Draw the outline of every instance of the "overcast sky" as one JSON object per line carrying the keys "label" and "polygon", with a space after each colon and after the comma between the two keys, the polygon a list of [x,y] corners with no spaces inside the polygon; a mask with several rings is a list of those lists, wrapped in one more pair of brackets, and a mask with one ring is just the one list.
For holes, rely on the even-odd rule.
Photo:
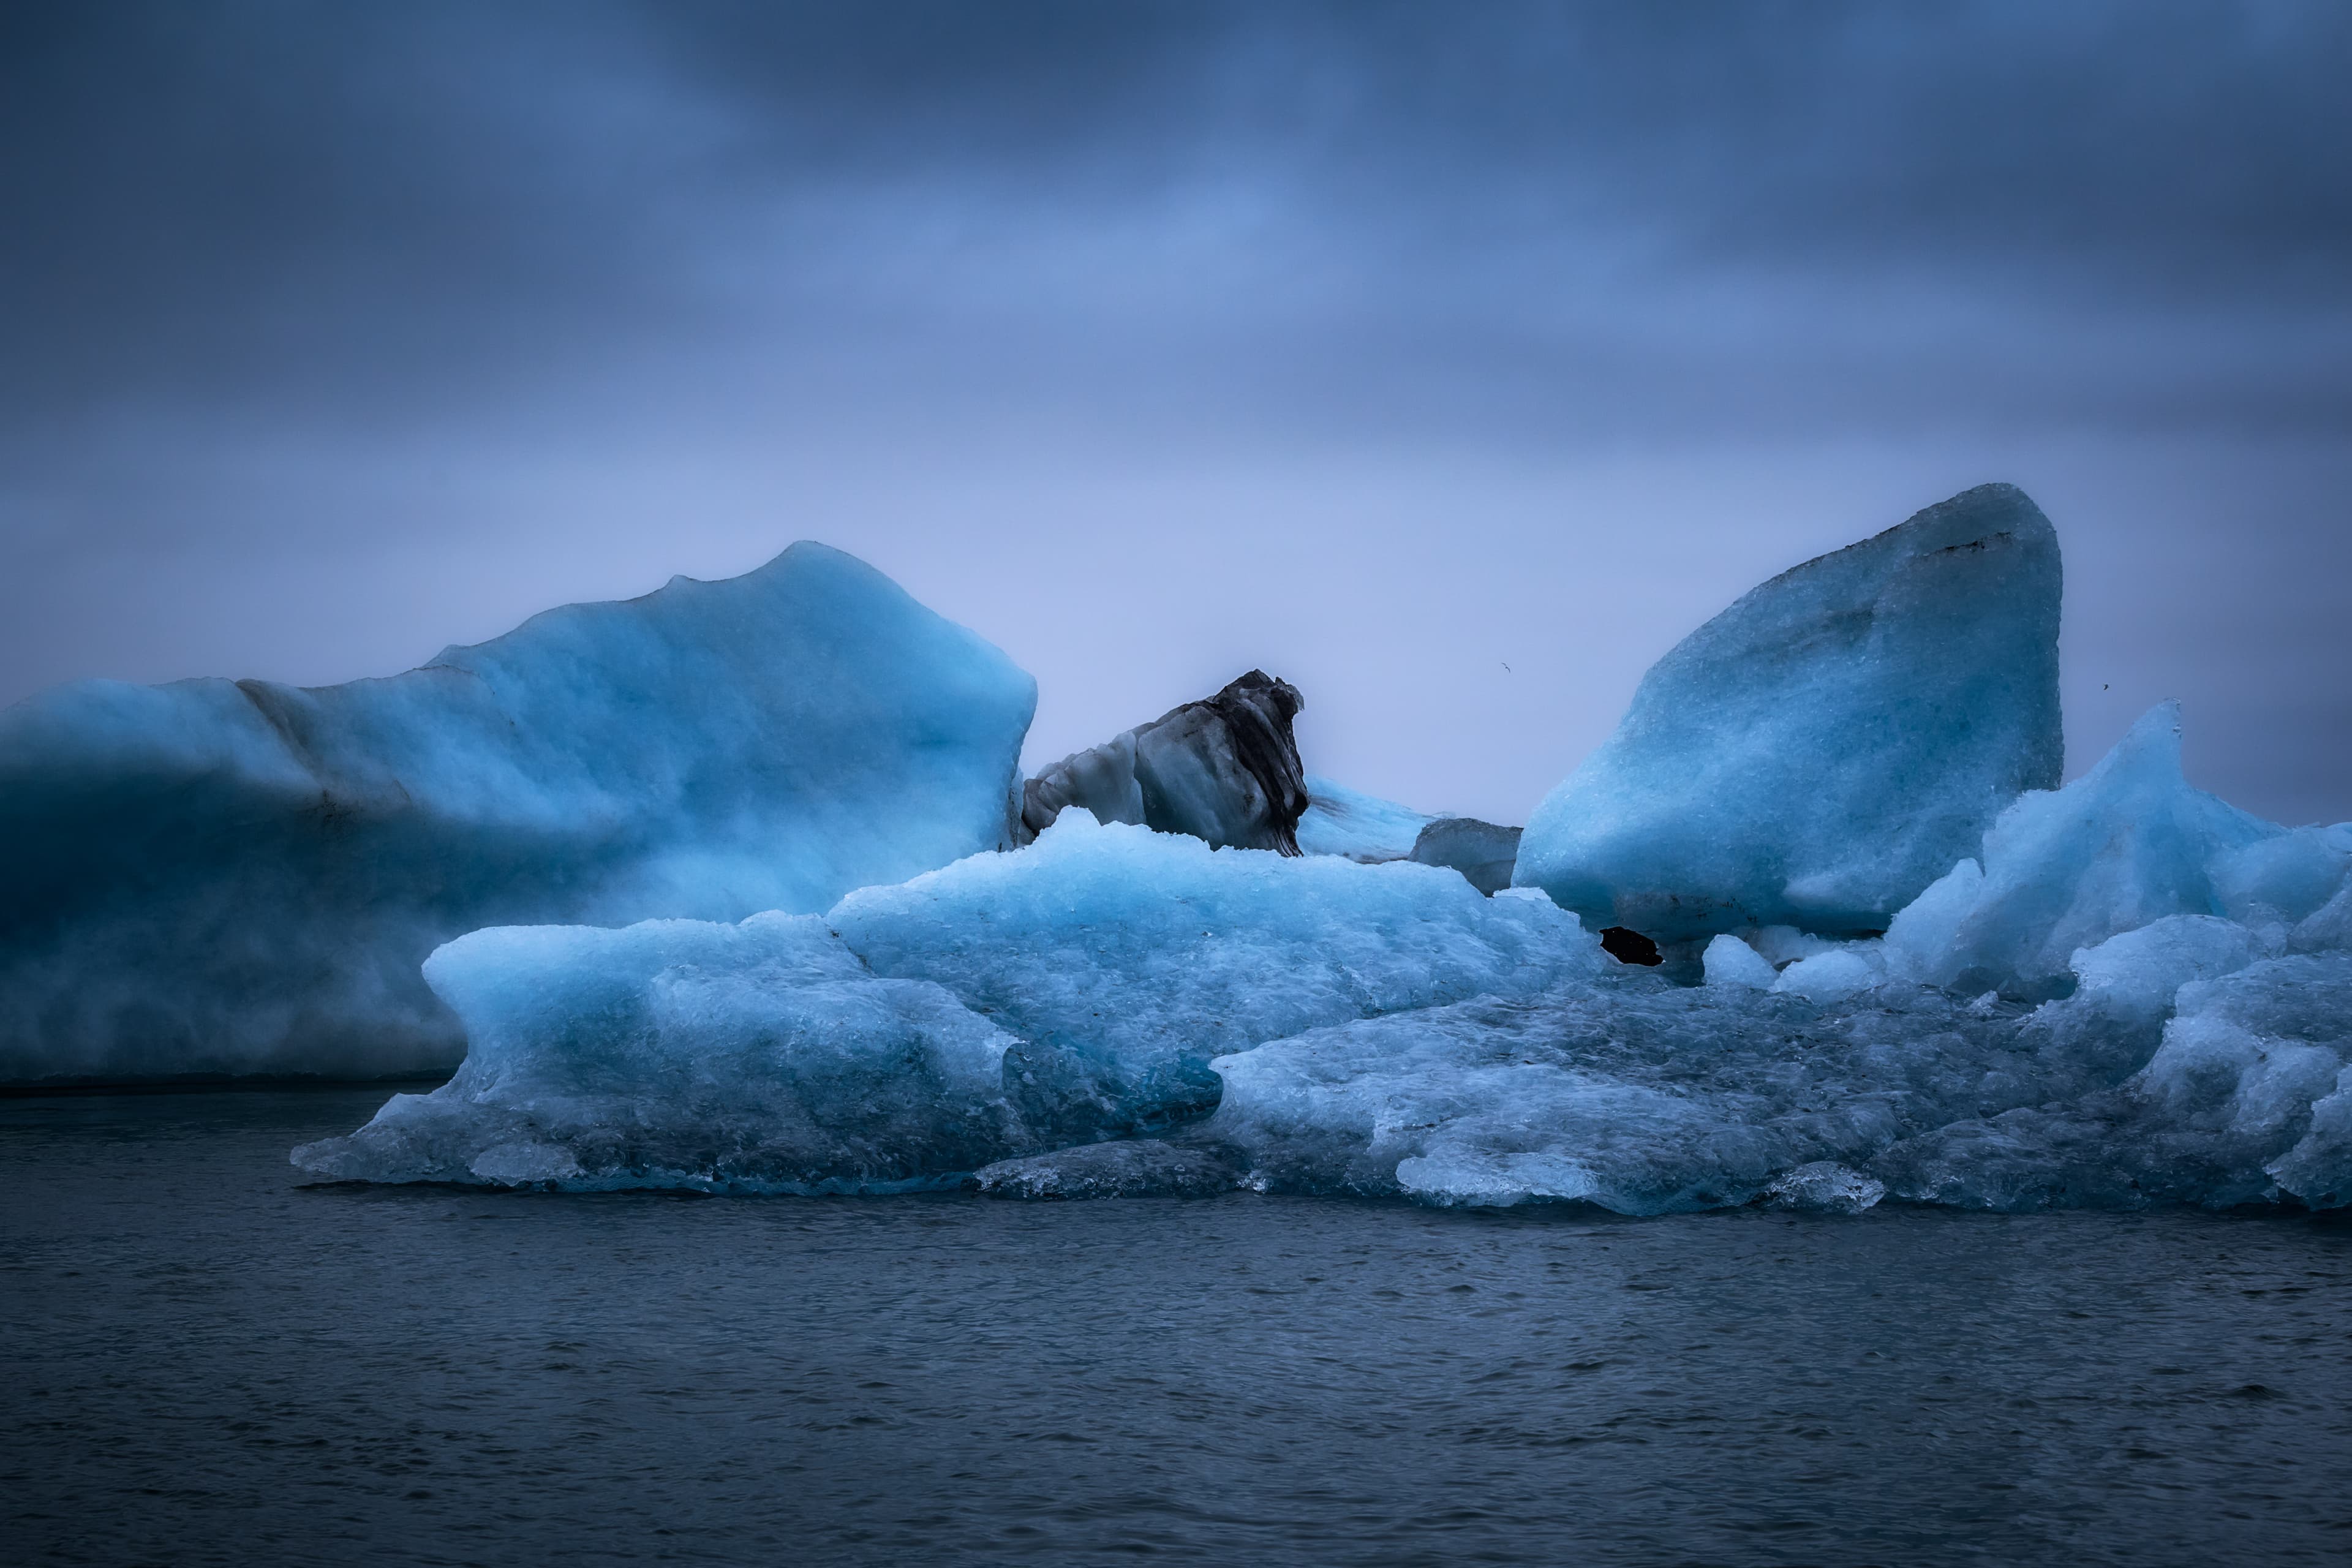
{"label": "overcast sky", "polygon": [[2191,776],[2249,808],[2295,822],[2352,816],[2352,5],[1667,5],[753,3],[1,4],[0,47],[0,701],[75,676],[254,675],[313,683],[398,670],[554,604],[746,571],[803,536],[848,548],[1004,647],[1041,680],[1033,766],[1262,666],[1301,687],[1308,767],[1407,802],[1517,821],[1612,727],[1648,662],[1756,581],[1988,479],[2024,485],[2064,543],[2069,773],[2085,770],[2149,702],[2185,700]]}

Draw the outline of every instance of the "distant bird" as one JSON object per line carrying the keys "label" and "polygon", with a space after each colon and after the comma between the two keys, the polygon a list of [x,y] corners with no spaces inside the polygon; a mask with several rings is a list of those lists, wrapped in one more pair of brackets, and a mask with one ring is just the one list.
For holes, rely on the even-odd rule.
{"label": "distant bird", "polygon": [[1508,662],[1497,661],[1502,663],[1502,667],[1507,672],[1511,669],[1507,663]]}

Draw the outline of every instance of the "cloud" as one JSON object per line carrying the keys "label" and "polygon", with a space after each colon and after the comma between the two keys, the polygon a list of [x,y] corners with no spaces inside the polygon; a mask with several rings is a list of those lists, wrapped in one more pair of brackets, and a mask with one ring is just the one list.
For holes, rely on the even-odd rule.
{"label": "cloud", "polygon": [[[1488,730],[1355,749],[1369,783],[1435,789],[1419,757],[1468,754],[1509,722],[1558,731],[1456,801],[1503,813],[1607,727],[1644,658],[1757,576],[1976,480],[2012,477],[2044,493],[2079,557],[2112,570],[2137,541],[2231,610],[2190,649],[2215,691],[2252,690],[2309,731],[2340,711],[2341,634],[2315,615],[2256,671],[2250,632],[2342,529],[2326,497],[2352,398],[2352,121],[2339,107],[2352,16],[2336,5],[1415,5],[531,0],[331,7],[278,0],[90,5],[31,1],[0,9],[0,206],[31,219],[0,226],[0,697],[80,670],[183,674],[223,663],[322,679],[420,656],[562,597],[747,566],[801,531],[864,550],[998,636],[1018,605],[1055,734],[1075,744],[1255,661],[1285,616],[1316,633],[1286,642],[1359,728],[1449,644],[1486,652],[1495,614],[1558,620],[1555,710],[1497,695],[1460,705]],[[2282,741],[2245,775],[2305,803],[2336,788],[2311,746]],[[2128,604],[2092,599],[2070,660],[2139,648]],[[1416,628],[1411,649],[1381,649],[1319,593],[1378,599]],[[1273,532],[1286,582],[1259,589],[1218,563]],[[1171,651],[1111,668],[1096,645],[1123,624]],[[1502,560],[1559,578],[1548,595],[1493,585]],[[1055,604],[1128,598],[1124,613],[1071,616],[1049,637]],[[2220,518],[2241,547],[2214,558],[2193,541]],[[1654,594],[1623,579],[1664,563],[1683,580]],[[2143,511],[2091,516],[2126,490]]]}

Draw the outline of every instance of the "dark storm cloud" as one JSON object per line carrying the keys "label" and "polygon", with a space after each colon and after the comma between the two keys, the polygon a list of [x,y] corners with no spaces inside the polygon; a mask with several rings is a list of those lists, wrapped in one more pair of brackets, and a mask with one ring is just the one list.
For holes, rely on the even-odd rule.
{"label": "dark storm cloud", "polygon": [[2190,756],[2248,805],[2292,816],[2351,813],[2343,496],[2352,480],[2352,8],[2327,5],[1045,4],[971,0],[14,3],[0,9],[0,700],[65,676],[229,670],[323,679],[394,668],[564,597],[641,591],[675,571],[740,571],[804,531],[855,548],[1009,647],[1042,678],[1041,745],[1082,744],[1261,662],[1303,679],[1333,768],[1425,803],[1518,814],[1612,722],[1646,660],[1748,584],[1974,481],[2018,479],[2051,506],[2069,548],[2068,702],[2079,768],[2156,697],[2190,696]]}
{"label": "dark storm cloud", "polygon": [[[1185,377],[1229,378],[1236,352],[1293,406],[1333,397],[1379,412],[1381,362],[1412,368],[1398,418],[1442,416],[1450,379],[1478,383],[1469,414],[1495,417],[1593,385],[1709,422],[1909,410],[1903,365],[1929,352],[1957,378],[1991,384],[2030,416],[2312,421],[2344,412],[2341,331],[2352,297],[2352,135],[2339,89],[2352,16],[2339,8],[1000,5],[18,5],[0,43],[0,196],[8,205],[5,405],[20,417],[121,399],[282,397],[310,411],[512,396],[512,378],[560,380],[731,319],[755,293],[781,347],[833,335],[833,310],[935,328],[942,309],[996,324],[1153,307],[1191,346],[1145,345]],[[1072,296],[1034,264],[1069,228],[1127,220],[1141,234]],[[1220,271],[1188,279],[1181,253],[1155,258],[1152,230],[1215,219],[1223,202],[1234,226]],[[929,227],[944,253],[895,260],[893,232]],[[2150,335],[2175,363],[2151,383]]]}

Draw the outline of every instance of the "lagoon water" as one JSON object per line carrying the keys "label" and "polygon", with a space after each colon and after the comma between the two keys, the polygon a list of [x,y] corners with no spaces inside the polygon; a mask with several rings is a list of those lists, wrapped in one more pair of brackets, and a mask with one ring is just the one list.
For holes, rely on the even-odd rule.
{"label": "lagoon water", "polygon": [[287,1149],[365,1121],[383,1089],[15,1098],[0,1109],[0,1561],[30,1563],[1098,1563],[1132,1557],[1215,1563],[2337,1563],[2352,1551],[2352,1222],[2179,1213],[1990,1216],[1888,1206],[1848,1220],[1750,1211],[1632,1222],[1570,1209],[1480,1212],[1257,1196],[1037,1205],[959,1195],[847,1201],[583,1195],[299,1185]]}

